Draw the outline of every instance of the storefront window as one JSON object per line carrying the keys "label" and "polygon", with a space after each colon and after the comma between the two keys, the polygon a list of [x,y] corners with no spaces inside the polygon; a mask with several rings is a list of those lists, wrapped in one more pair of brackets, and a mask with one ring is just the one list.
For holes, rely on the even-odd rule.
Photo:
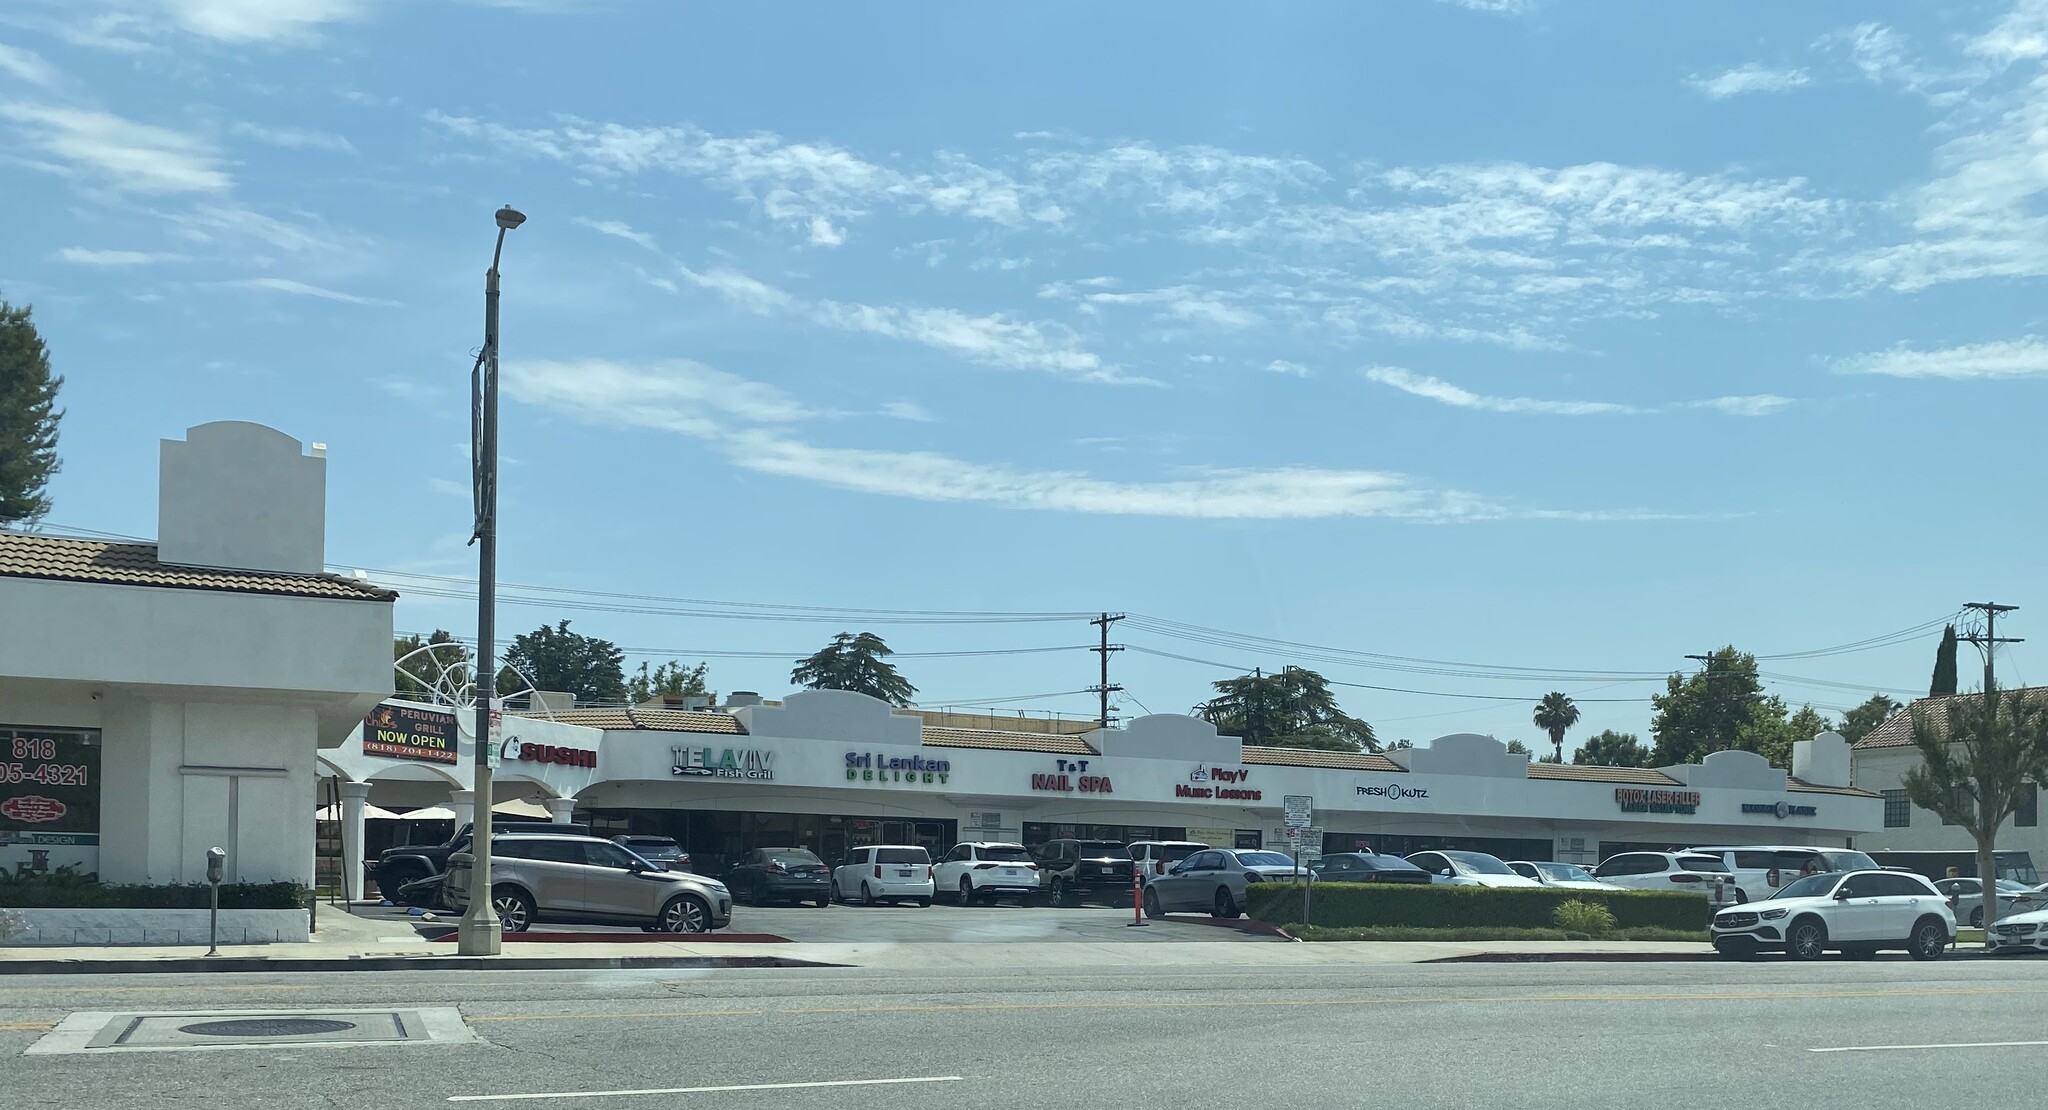
{"label": "storefront window", "polygon": [[1145,826],[1026,822],[1023,826],[1024,845],[1035,852],[1050,840],[1082,840],[1111,841],[1121,844],[1154,840],[1185,840],[1188,836],[1186,827]]}
{"label": "storefront window", "polygon": [[592,810],[589,817],[593,832],[604,837],[624,834],[669,836],[691,855],[693,871],[720,876],[754,849],[781,847],[803,848],[825,860],[840,860],[854,847],[878,844],[917,845],[936,859],[956,842],[956,821],[831,815],[639,809]]}

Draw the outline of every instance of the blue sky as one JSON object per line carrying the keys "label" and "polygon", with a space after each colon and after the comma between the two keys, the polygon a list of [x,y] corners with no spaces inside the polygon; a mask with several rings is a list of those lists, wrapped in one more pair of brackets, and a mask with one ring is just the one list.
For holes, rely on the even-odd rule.
{"label": "blue sky", "polygon": [[[1128,651],[1114,660],[1127,711],[1187,709],[1230,667],[1312,665],[1387,739],[1469,729],[1534,740],[1526,702],[1555,687],[1582,698],[1585,725],[1646,732],[1653,676],[1723,643],[1774,656],[1853,643],[1933,622],[1968,600],[2015,602],[2014,635],[2039,611],[2043,274],[2048,274],[2048,2],[1626,5],[1544,0],[1393,0],[1248,11],[1230,4],[939,6],[787,11],[598,0],[21,0],[0,13],[0,296],[32,304],[68,386],[53,526],[152,535],[156,440],[210,419],[254,419],[330,446],[330,559],[386,574],[468,575],[465,401],[496,206],[527,211],[505,260],[504,579],[559,589],[881,611],[1128,612],[1235,634],[1119,626]],[[844,628],[872,627],[905,654],[1078,646],[1094,636],[1078,619],[988,624],[732,619],[747,609],[527,593],[500,618],[514,631],[559,617],[632,648],[770,653],[711,659],[715,687],[783,691],[790,658]],[[1094,681],[1094,656],[1069,650],[900,661],[933,702],[1077,691]],[[1787,701],[1848,707],[1871,691],[1925,688],[1931,635],[1872,649],[1765,663]],[[401,629],[474,628],[471,609],[395,576]],[[1093,700],[1072,694],[1017,705],[1086,714]],[[1245,635],[1400,658],[1367,658],[1247,642]],[[2020,644],[2001,675],[2042,682]]]}

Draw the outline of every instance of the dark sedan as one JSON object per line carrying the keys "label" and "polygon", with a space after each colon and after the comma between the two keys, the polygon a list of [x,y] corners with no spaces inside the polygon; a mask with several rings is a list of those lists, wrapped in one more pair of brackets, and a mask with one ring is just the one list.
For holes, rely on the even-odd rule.
{"label": "dark sedan", "polygon": [[796,904],[811,902],[820,907],[828,907],[832,897],[830,868],[808,849],[793,847],[773,847],[752,850],[730,870],[725,881],[735,901],[758,905],[784,901]]}
{"label": "dark sedan", "polygon": [[1433,880],[1428,873],[1403,858],[1366,852],[1329,854],[1312,864],[1311,868],[1314,880],[1326,882],[1428,884]]}

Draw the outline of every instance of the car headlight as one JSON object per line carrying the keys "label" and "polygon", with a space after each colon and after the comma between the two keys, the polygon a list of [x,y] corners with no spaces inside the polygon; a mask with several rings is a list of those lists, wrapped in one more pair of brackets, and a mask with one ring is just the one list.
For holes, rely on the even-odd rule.
{"label": "car headlight", "polygon": [[1789,910],[1782,908],[1762,910],[1759,914],[1760,920],[1776,920],[1784,918],[1788,914]]}

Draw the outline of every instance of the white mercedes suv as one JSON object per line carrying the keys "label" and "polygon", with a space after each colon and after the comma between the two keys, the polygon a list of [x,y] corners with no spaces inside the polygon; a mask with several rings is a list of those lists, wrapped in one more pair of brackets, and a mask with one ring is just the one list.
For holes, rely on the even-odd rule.
{"label": "white mercedes suv", "polygon": [[1947,901],[1924,877],[1903,872],[1867,870],[1810,875],[1785,885],[1771,898],[1722,909],[1713,916],[1710,929],[1715,949],[1725,958],[1744,958],[1764,950],[1780,950],[1793,960],[1813,960],[1832,949],[1854,959],[1871,959],[1880,949],[1903,949],[1918,960],[1938,959],[1955,938],[1956,922]]}

